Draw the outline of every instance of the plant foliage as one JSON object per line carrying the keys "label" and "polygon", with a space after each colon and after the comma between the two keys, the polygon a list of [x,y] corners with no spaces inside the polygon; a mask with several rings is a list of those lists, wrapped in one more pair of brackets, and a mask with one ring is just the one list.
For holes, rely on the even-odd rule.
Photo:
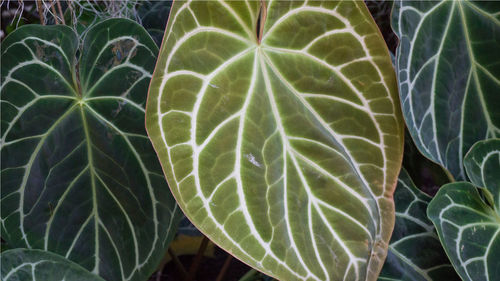
{"label": "plant foliage", "polygon": [[385,280],[424,280],[428,281],[437,280],[460,280],[450,263],[441,245],[432,222],[428,219],[426,213],[429,202],[431,198],[416,187],[406,171],[403,168],[400,173],[394,197],[396,209],[396,221],[394,230],[391,239],[387,258],[379,278],[380,281]]}
{"label": "plant foliage", "polygon": [[476,186],[481,187],[480,193],[473,184],[466,182],[449,183],[441,188],[429,206],[428,215],[435,225],[443,245],[455,268],[463,280],[477,281],[486,280],[496,280],[500,279],[500,225],[500,139],[492,139],[479,142],[473,146],[466,156],[464,161],[468,176]]}
{"label": "plant foliage", "polygon": [[89,272],[85,269],[77,264],[63,257],[53,253],[40,250],[24,249],[14,249],[2,253],[0,258],[1,268],[1,277],[3,281],[31,280],[34,281],[70,281],[74,280],[85,281],[103,281],[105,280]]}
{"label": "plant foliage", "polygon": [[376,279],[384,260],[394,221],[393,193],[402,158],[403,124],[400,115],[396,81],[387,48],[365,5],[361,2],[302,1],[180,2],[173,3],[159,59],[150,89],[146,118],[149,135],[158,154],[171,188],[180,206],[193,223],[217,244],[252,266],[276,278],[284,280],[305,280]]}
{"label": "plant foliage", "polygon": [[397,51],[397,69],[402,107],[408,128],[417,146],[424,155],[447,169],[458,180],[466,180],[463,158],[472,145],[479,140],[500,136],[500,97],[500,69],[497,64],[500,59],[499,45],[500,31],[500,2],[476,1],[400,1],[394,3],[392,25],[400,41]]}
{"label": "plant foliage", "polygon": [[144,280],[154,271],[173,236],[178,217],[176,205],[169,191],[144,128],[144,109],[147,87],[155,62],[158,49],[146,31],[136,23],[126,19],[110,19],[95,25],[89,30],[81,47],[77,34],[67,26],[25,25],[9,35],[2,44],[1,130],[2,236],[11,246],[42,249],[59,254],[110,280]]}

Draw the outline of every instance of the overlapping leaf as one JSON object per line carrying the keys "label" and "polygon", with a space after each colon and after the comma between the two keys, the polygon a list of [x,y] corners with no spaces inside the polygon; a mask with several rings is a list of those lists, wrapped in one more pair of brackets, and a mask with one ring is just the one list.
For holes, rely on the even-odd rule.
{"label": "overlapping leaf", "polygon": [[401,42],[397,50],[397,60],[396,64],[403,110],[407,125],[416,144],[424,155],[447,168],[456,179],[464,180],[463,158],[465,154],[475,142],[483,139],[500,136],[500,97],[500,69],[498,65],[500,58],[499,46],[500,30],[500,2],[494,1],[399,1],[394,4],[392,24]]}
{"label": "overlapping leaf", "polygon": [[428,216],[436,226],[441,241],[456,270],[464,280],[478,281],[485,280],[500,280],[500,230],[500,190],[497,186],[500,182],[500,139],[492,139],[485,141],[481,141],[474,145],[465,158],[465,164],[469,178],[473,179],[473,183],[487,188],[481,188],[482,194],[471,184],[467,182],[454,183],[443,186],[429,205]]}
{"label": "overlapping leaf", "polygon": [[[63,26],[23,26],[4,40],[1,51],[2,69],[1,108],[2,132],[1,136],[2,238],[15,247],[40,248],[57,253],[110,280],[141,280],[149,276],[164,254],[164,250],[172,237],[177,219],[176,206],[161,173],[161,169],[144,129],[144,110],[147,88],[155,62],[157,47],[143,28],[134,22],[124,19],[103,21],[89,30],[80,50],[77,36],[70,28]],[[81,55],[78,61],[75,55],[78,50]]]}
{"label": "overlapping leaf", "polygon": [[467,174],[473,184],[477,186],[486,188],[493,196],[492,200],[496,203],[495,207],[500,216],[500,139],[488,139],[490,140],[480,141],[475,144],[467,154],[464,160],[464,163]]}
{"label": "overlapping leaf", "polygon": [[426,212],[428,204],[431,198],[415,187],[407,172],[403,169],[399,175],[398,182],[394,196],[396,212],[396,221],[394,230],[390,242],[388,255],[380,276],[378,280],[410,280],[415,281],[420,280],[435,281],[445,280],[449,281],[456,280],[460,280],[450,263],[440,243],[432,223],[427,217]]}
{"label": "overlapping leaf", "polygon": [[377,28],[363,2],[347,1],[208,1],[190,2],[176,1],[172,7],[159,59],[150,89],[147,111],[147,128],[176,199],[190,220],[216,243],[250,265],[280,280],[375,280],[380,270],[394,222],[394,210],[392,196],[400,166],[403,134],[395,79],[387,49]]}
{"label": "overlapping leaf", "polygon": [[103,281],[105,280],[91,273],[82,267],[61,256],[53,253],[40,250],[24,249],[13,249],[2,253],[0,258],[1,270],[0,279],[4,281],[65,281],[70,281],[74,280],[83,281]]}

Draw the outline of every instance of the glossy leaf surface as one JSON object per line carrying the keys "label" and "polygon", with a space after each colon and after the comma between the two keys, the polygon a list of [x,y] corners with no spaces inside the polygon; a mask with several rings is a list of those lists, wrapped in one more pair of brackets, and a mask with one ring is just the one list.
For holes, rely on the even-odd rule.
{"label": "glossy leaf surface", "polygon": [[401,42],[396,53],[397,60],[396,65],[404,116],[410,132],[417,146],[425,156],[446,168],[458,180],[466,179],[463,164],[463,158],[472,145],[479,140],[500,136],[500,97],[500,68],[497,63],[500,59],[500,1],[402,1],[394,2],[392,25]]}
{"label": "glossy leaf surface", "polygon": [[426,212],[428,204],[431,198],[416,187],[406,171],[403,168],[398,179],[398,184],[394,196],[396,212],[396,218],[395,227],[390,242],[388,255],[380,276],[378,280],[410,280],[415,281],[419,280],[434,281],[446,280],[451,281],[460,279],[450,263],[441,245],[432,223],[427,217]]}
{"label": "glossy leaf surface", "polygon": [[[157,47],[143,28],[130,20],[114,19],[99,23],[89,30],[80,49],[77,35],[67,26],[23,26],[3,41],[1,52],[2,68],[1,109],[2,131],[1,138],[2,238],[15,247],[39,248],[57,253],[110,280],[144,280],[154,271],[175,231],[176,215],[176,204],[169,191],[144,128],[144,109],[148,84],[156,60]],[[82,56],[76,58],[77,50]]]}
{"label": "glossy leaf surface", "polygon": [[175,1],[172,7],[159,59],[150,88],[146,119],[149,135],[157,152],[174,195],[187,216],[200,230],[216,243],[246,263],[280,280],[375,280],[382,266],[394,221],[393,192],[401,164],[403,132],[395,77],[384,41],[363,2],[304,1],[209,1],[191,2]]}
{"label": "glossy leaf surface", "polygon": [[0,279],[4,281],[77,281],[103,281],[105,280],[91,273],[82,267],[61,256],[53,253],[40,250],[24,249],[15,249],[4,252],[0,255],[1,269]]}

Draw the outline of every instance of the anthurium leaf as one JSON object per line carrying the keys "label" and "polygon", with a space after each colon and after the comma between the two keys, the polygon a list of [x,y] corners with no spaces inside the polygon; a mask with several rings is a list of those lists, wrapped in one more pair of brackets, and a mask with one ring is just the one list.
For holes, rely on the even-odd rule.
{"label": "anthurium leaf", "polygon": [[4,281],[56,281],[103,281],[105,280],[91,273],[79,265],[59,255],[46,251],[35,249],[14,249],[3,252],[0,256],[1,270],[0,279]]}
{"label": "anthurium leaf", "polygon": [[227,1],[179,2],[173,4],[159,58],[150,88],[146,117],[148,133],[158,154],[174,195],[188,218],[205,234],[217,244],[248,264],[279,280],[375,280],[383,264],[394,221],[394,207],[392,198],[402,158],[403,130],[398,104],[395,78],[387,48],[364,3],[357,1]]}
{"label": "anthurium leaf", "polygon": [[472,145],[479,140],[500,136],[500,100],[498,96],[500,89],[500,69],[498,65],[500,54],[498,50],[500,34],[500,1],[400,1],[394,3],[392,25],[400,41],[396,56],[397,60],[396,65],[404,116],[410,132],[417,146],[424,155],[446,168],[457,180],[466,180],[466,175],[463,166],[463,158]]}
{"label": "anthurium leaf", "polygon": [[474,185],[486,188],[493,197],[494,205],[497,212],[500,216],[500,139],[491,139],[477,142],[465,156],[464,163],[468,176]]}
{"label": "anthurium leaf", "polygon": [[440,189],[429,205],[428,210],[428,215],[436,227],[440,239],[453,265],[463,280],[477,281],[486,280],[500,280],[500,231],[500,215],[484,202],[477,189],[471,184],[467,182],[458,182],[445,185]]}
{"label": "anthurium leaf", "polygon": [[416,187],[406,171],[403,168],[400,173],[394,197],[396,212],[396,218],[395,227],[390,242],[388,255],[380,276],[378,280],[410,280],[414,281],[419,280],[434,280],[438,281],[443,280],[460,280],[447,257],[441,245],[432,223],[427,217],[426,212],[428,204],[431,198]]}
{"label": "anthurium leaf", "polygon": [[482,196],[472,184],[464,182],[445,185],[438,193],[429,206],[428,215],[435,224],[444,247],[457,271],[461,276],[463,280],[500,280],[500,230],[500,139],[491,139],[477,142],[466,155],[464,161],[468,177],[479,187],[484,187]]}
{"label": "anthurium leaf", "polygon": [[[148,84],[155,62],[157,47],[145,30],[133,21],[122,19],[112,19],[94,25],[88,32],[79,50],[77,35],[68,27],[28,25],[20,28],[5,39],[1,48],[2,83],[1,92],[1,183],[2,187],[1,200],[2,237],[12,246],[43,249],[57,253],[110,280],[144,280],[154,271],[175,231],[177,207],[169,191],[153,149],[146,135],[144,124],[144,109]],[[78,49],[81,57],[75,57]]]}

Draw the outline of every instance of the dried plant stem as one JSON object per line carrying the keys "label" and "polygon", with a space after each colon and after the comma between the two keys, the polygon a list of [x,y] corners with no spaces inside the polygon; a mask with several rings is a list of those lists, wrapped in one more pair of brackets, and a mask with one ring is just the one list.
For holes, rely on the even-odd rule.
{"label": "dried plant stem", "polygon": [[55,0],[53,0],[51,4],[50,4],[51,6],[53,18],[54,18],[55,22],[57,25],[60,24],[60,23],[58,19],[57,13],[55,9]]}
{"label": "dried plant stem", "polygon": [[[56,1],[59,13],[62,23],[63,24],[65,25],[66,24],[65,22],[64,15],[62,11],[61,5],[59,0],[54,0]],[[70,3],[68,3],[68,6],[70,6]],[[70,0],[69,2],[71,2]]]}
{"label": "dried plant stem", "polygon": [[42,2],[41,0],[37,0],[37,8],[40,20],[40,23],[43,25],[45,25],[45,21],[43,13]]}

